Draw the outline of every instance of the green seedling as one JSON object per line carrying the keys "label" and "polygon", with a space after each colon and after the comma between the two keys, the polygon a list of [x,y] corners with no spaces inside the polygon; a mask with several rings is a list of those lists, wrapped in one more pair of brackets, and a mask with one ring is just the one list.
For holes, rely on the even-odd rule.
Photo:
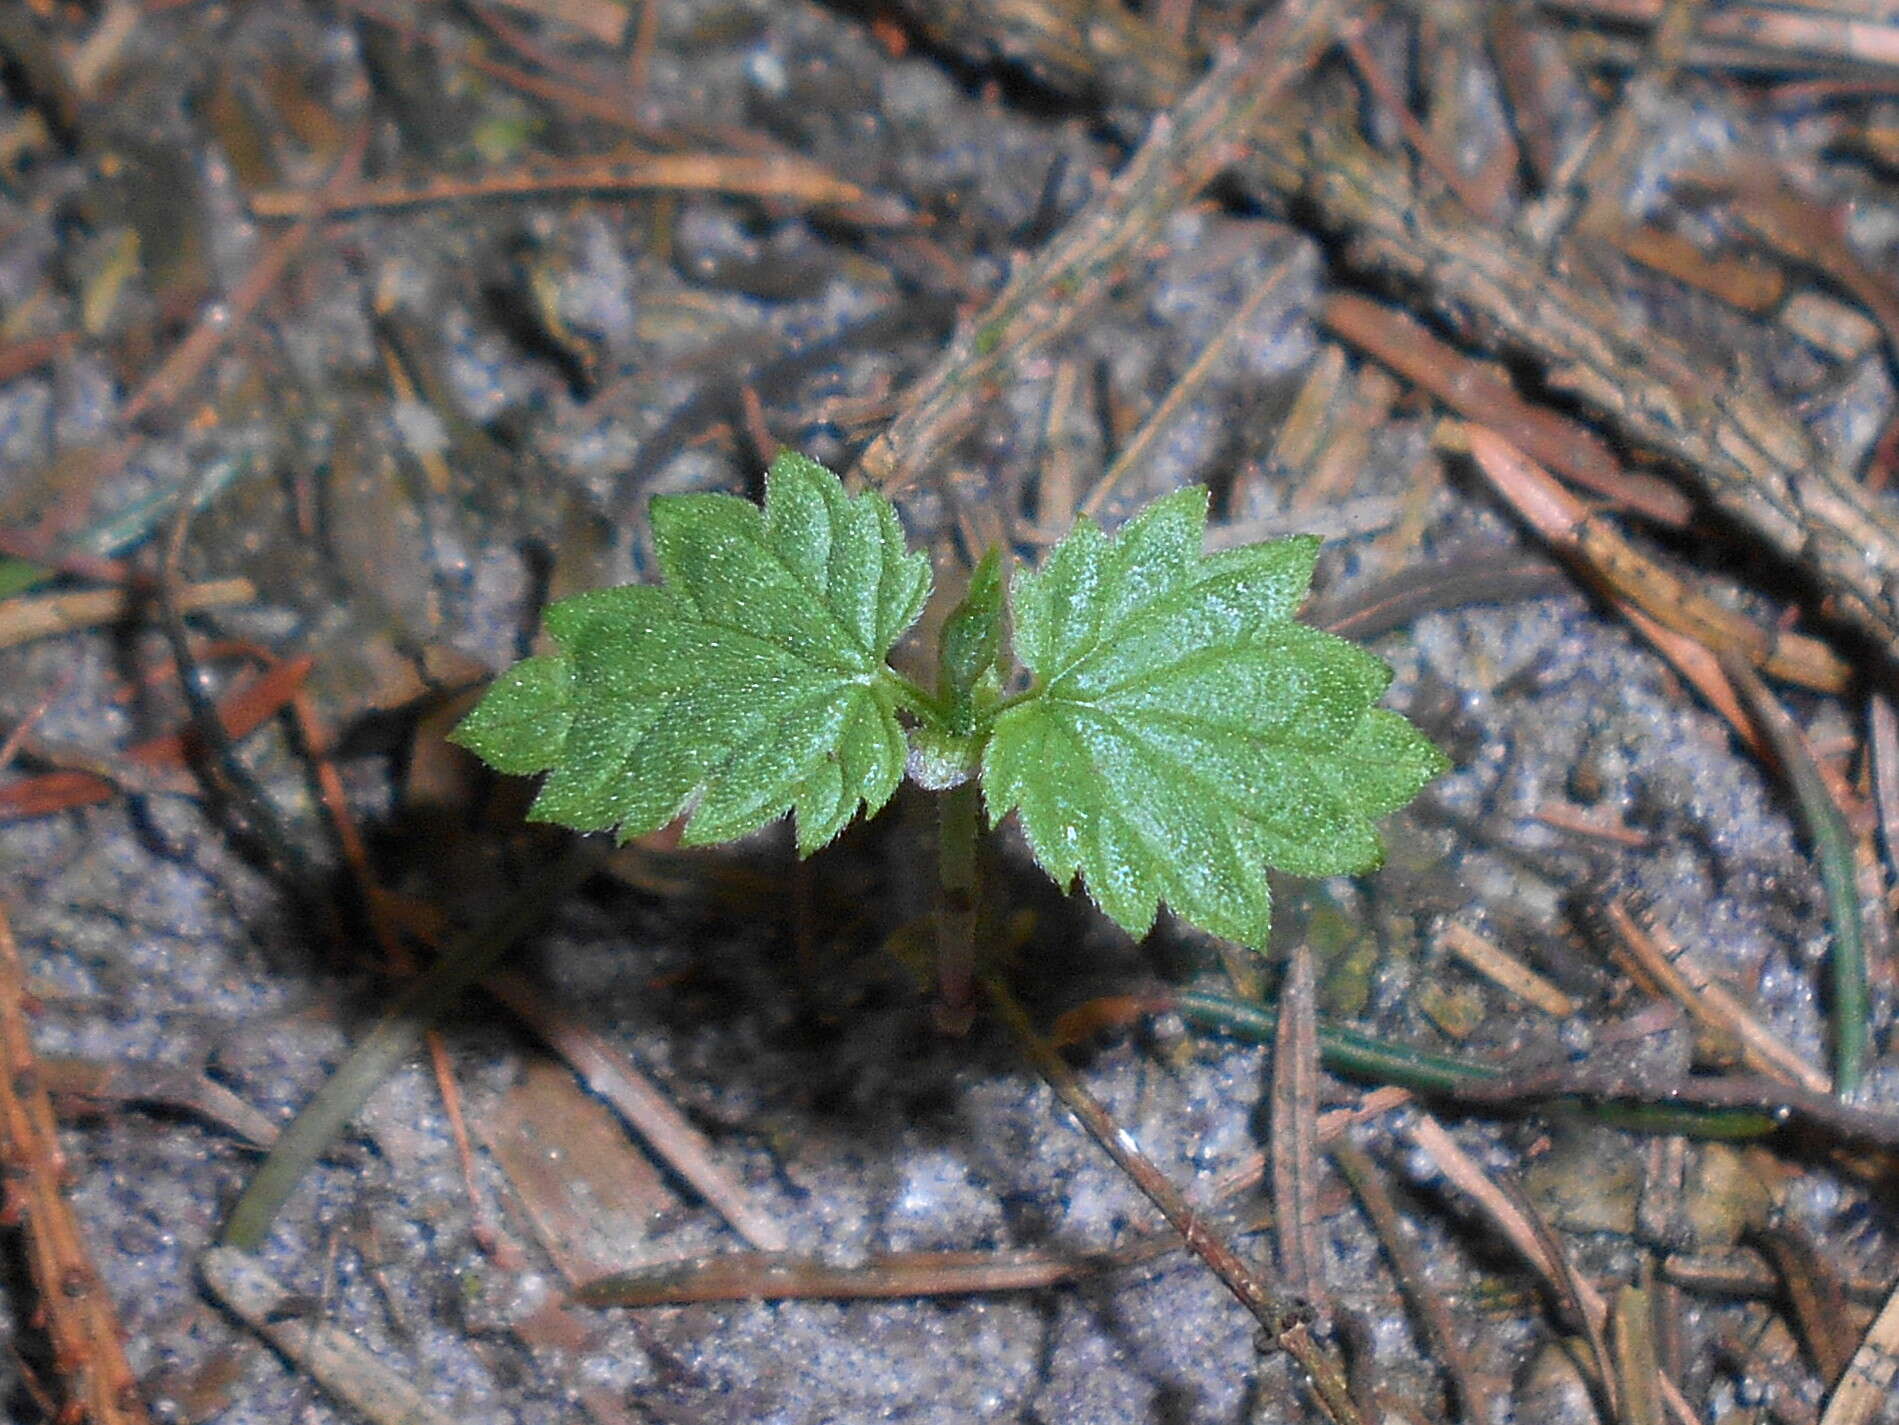
{"label": "green seedling", "polygon": [[503,675],[453,735],[501,772],[545,775],[531,818],[630,839],[682,818],[685,844],[728,842],[792,813],[801,855],[825,845],[858,815],[875,815],[905,778],[945,792],[944,885],[971,888],[977,788],[992,827],[1014,813],[1036,862],[1064,888],[1078,880],[1102,911],[1135,937],[1149,930],[1162,903],[1187,923],[1250,947],[1264,947],[1271,921],[1267,868],[1314,876],[1366,872],[1383,854],[1374,820],[1401,807],[1448,764],[1400,715],[1374,707],[1391,674],[1376,657],[1292,617],[1306,593],[1320,541],[1303,536],[1203,554],[1208,492],[1195,486],[1158,499],[1111,536],[1084,517],[1039,568],[1004,577],[1000,555],[986,556],[942,628],[933,689],[898,672],[887,660],[931,593],[926,557],[908,550],[894,506],[876,492],[853,495],[821,464],[786,453],[771,464],[763,507],[724,493],[656,497],[650,513],[661,581],[588,593],[553,604],[544,624],[557,651],[523,660]]}
{"label": "green seedling", "polygon": [[[545,626],[558,651],[524,660],[505,673],[453,735],[504,773],[546,774],[532,817],[629,839],[684,817],[683,840],[700,845],[739,837],[792,813],[802,854],[826,845],[857,815],[880,811],[905,777],[941,792],[940,1010],[966,1018],[973,987],[977,837],[984,805],[992,825],[1015,814],[1035,859],[1063,887],[1077,881],[1131,935],[1145,933],[1163,904],[1191,924],[1251,947],[1265,946],[1270,922],[1267,869],[1317,875],[1365,872],[1381,858],[1374,820],[1402,806],[1447,763],[1403,718],[1373,706],[1390,678],[1384,664],[1341,639],[1295,622],[1319,543],[1300,537],[1203,555],[1207,492],[1194,487],[1157,500],[1110,537],[1084,518],[1042,566],[1005,579],[1000,555],[983,558],[942,628],[931,690],[889,666],[889,655],[929,598],[928,562],[908,550],[894,508],[878,494],[852,495],[820,464],[785,454],[771,465],[763,508],[719,493],[656,498],[651,515],[662,581],[579,595],[549,609]],[[572,849],[499,918],[466,934],[404,992],[284,1134],[225,1222],[223,1242],[255,1250],[298,1179],[439,1014],[598,865],[584,845]],[[1333,1071],[1455,1098],[1503,1071],[1321,1025],[1320,1053]],[[1771,1133],[1780,1118],[1754,1109],[1676,1102],[1575,1106],[1629,1126],[1726,1138]],[[1256,1002],[1182,992],[1173,1007],[1199,1027],[1255,1041],[1272,1037],[1274,1010]]]}

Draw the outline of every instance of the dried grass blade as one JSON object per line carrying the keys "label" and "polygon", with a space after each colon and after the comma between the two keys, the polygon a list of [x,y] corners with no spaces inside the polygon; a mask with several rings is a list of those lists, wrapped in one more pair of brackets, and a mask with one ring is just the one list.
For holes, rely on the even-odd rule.
{"label": "dried grass blade", "polygon": [[[249,198],[252,212],[261,219],[307,218],[314,211],[345,213],[442,203],[567,192],[610,191],[712,192],[799,202],[813,207],[863,210],[872,200],[864,189],[806,160],[789,155],[688,153],[641,155],[609,160],[588,159],[541,163],[470,178],[444,176],[417,183],[398,180],[354,183],[325,198],[294,189],[260,191]],[[893,205],[877,214],[885,224],[901,224],[908,215]]]}
{"label": "dried grass blade", "polygon": [[1309,1304],[1322,1318],[1329,1314],[1330,1302],[1324,1279],[1323,1247],[1318,1200],[1319,1153],[1317,1132],[1319,1057],[1317,1041],[1315,972],[1309,946],[1296,947],[1282,991],[1275,1037],[1270,1104],[1271,1156],[1275,1238],[1282,1276],[1289,1291]]}
{"label": "dried grass blade", "polygon": [[[1409,1131],[1412,1141],[1423,1149],[1444,1175],[1476,1201],[1512,1245],[1578,1317],[1589,1338],[1598,1380],[1606,1391],[1613,1390],[1614,1372],[1604,1332],[1609,1316],[1609,1304],[1588,1280],[1576,1273],[1556,1239],[1521,1199],[1498,1184],[1462,1149],[1436,1119],[1421,1113]],[[1658,1373],[1657,1391],[1668,1412],[1684,1425],[1698,1425],[1698,1416],[1673,1381]]]}
{"label": "dried grass blade", "polygon": [[1662,1405],[1656,1383],[1660,1379],[1650,1293],[1632,1284],[1623,1286],[1615,1299],[1612,1336],[1618,1396],[1622,1404],[1620,1419],[1626,1425],[1663,1425]]}
{"label": "dried grass blade", "polygon": [[582,1305],[636,1307],[743,1300],[844,1299],[926,1297],[1037,1289],[1069,1282],[1119,1259],[1096,1256],[1065,1257],[1049,1252],[1000,1250],[897,1253],[875,1256],[854,1267],[776,1253],[736,1253],[614,1274],[580,1286],[572,1298]]}
{"label": "dried grass blade", "polygon": [[1819,1425],[1865,1425],[1891,1396],[1895,1375],[1899,1373],[1899,1284],[1894,1290],[1858,1347],[1827,1404]]}
{"label": "dried grass blade", "polygon": [[1688,947],[1675,940],[1651,915],[1641,913],[1622,898],[1612,898],[1600,912],[1615,940],[1611,953],[1635,978],[1649,980],[1657,990],[1678,1001],[1696,1023],[1733,1040],[1744,1063],[1767,1076],[1819,1093],[1830,1092],[1831,1081],[1761,1021],[1739,998],[1719,983]]}
{"label": "dried grass blade", "polygon": [[1478,1371],[1457,1332],[1445,1299],[1433,1286],[1375,1162],[1342,1134],[1330,1147],[1331,1157],[1348,1181],[1374,1227],[1403,1292],[1417,1312],[1431,1346],[1448,1379],[1454,1397],[1464,1419],[1478,1425],[1493,1418],[1493,1396],[1487,1379]]}
{"label": "dried grass blade", "polygon": [[365,1347],[350,1330],[283,1309],[294,1295],[247,1254],[230,1247],[212,1247],[201,1258],[200,1271],[213,1296],[315,1380],[326,1391],[376,1425],[455,1425],[455,1418],[431,1404],[408,1379]]}

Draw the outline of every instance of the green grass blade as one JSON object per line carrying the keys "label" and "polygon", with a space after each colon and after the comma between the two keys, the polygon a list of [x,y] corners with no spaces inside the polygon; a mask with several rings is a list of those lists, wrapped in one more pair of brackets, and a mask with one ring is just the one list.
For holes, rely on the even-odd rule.
{"label": "green grass blade", "polygon": [[284,1131],[228,1216],[219,1239],[222,1244],[253,1252],[261,1247],[275,1218],[297,1184],[373,1092],[463,991],[485,975],[505,951],[536,927],[567,894],[576,889],[597,869],[603,852],[596,846],[576,846],[545,872],[532,877],[523,891],[493,920],[455,941],[428,970],[414,980]]}

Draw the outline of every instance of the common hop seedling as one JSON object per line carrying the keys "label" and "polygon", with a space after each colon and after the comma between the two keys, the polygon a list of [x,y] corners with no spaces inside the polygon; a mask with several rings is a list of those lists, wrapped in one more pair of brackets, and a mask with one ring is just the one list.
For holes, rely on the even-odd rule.
{"label": "common hop seedling", "polygon": [[1401,715],[1375,707],[1391,671],[1370,653],[1293,618],[1307,590],[1320,540],[1302,536],[1203,554],[1208,492],[1193,486],[1155,501],[1111,536],[1084,517],[1039,568],[1004,579],[999,555],[985,557],[942,629],[933,691],[893,670],[887,659],[930,595],[928,560],[908,550],[895,508],[877,492],[850,495],[834,473],[789,452],[771,464],[763,507],[725,493],[655,497],[650,517],[662,581],[590,592],[553,604],[544,625],[559,651],[523,660],[503,675],[452,735],[503,773],[546,773],[531,818],[631,838],[685,817],[685,844],[733,840],[792,812],[801,855],[827,844],[860,812],[874,816],[907,774],[922,785],[946,789],[976,778],[992,825],[1014,813],[1037,862],[1061,886],[1079,879],[1103,912],[1136,937],[1150,929],[1160,904],[1208,932],[1263,948],[1271,921],[1266,869],[1316,876],[1369,871],[1383,856],[1374,820],[1404,806],[1447,762]]}

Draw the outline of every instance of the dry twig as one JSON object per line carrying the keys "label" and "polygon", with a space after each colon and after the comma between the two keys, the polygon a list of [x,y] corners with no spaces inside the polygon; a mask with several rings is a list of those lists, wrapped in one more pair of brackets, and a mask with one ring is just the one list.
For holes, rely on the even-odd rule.
{"label": "dry twig", "polygon": [[1011,991],[994,979],[982,982],[994,1007],[1020,1047],[1062,1101],[1096,1142],[1136,1185],[1259,1324],[1264,1337],[1288,1352],[1301,1366],[1327,1415],[1338,1425],[1364,1425],[1339,1361],[1309,1333],[1308,1312],[1275,1295],[1254,1271],[1188,1202],[1178,1189],[1142,1151],[1075,1076],[1061,1056],[1034,1027]]}
{"label": "dry twig", "polygon": [[1310,1306],[1322,1321],[1329,1315],[1330,1303],[1325,1281],[1318,1195],[1319,1157],[1317,1139],[1319,1061],[1317,1041],[1315,972],[1309,946],[1298,945],[1279,997],[1279,1016],[1274,1047],[1270,1101],[1274,1225],[1281,1272],[1290,1293]]}
{"label": "dry twig", "polygon": [[257,217],[271,219],[306,217],[314,212],[356,212],[474,200],[578,192],[631,192],[654,191],[711,192],[794,201],[814,207],[848,211],[862,221],[883,225],[901,224],[911,218],[907,208],[886,201],[879,202],[858,185],[838,177],[808,161],[788,155],[683,153],[634,155],[561,161],[540,161],[521,168],[486,173],[466,178],[442,176],[417,181],[387,180],[347,186],[328,196],[297,190],[272,190],[251,194],[250,205]]}
{"label": "dry twig", "polygon": [[1895,1376],[1899,1374],[1899,1285],[1894,1290],[1860,1344],[1834,1390],[1819,1425],[1866,1425],[1882,1404],[1889,1402]]}
{"label": "dry twig", "polygon": [[299,1299],[246,1253],[227,1245],[210,1248],[200,1261],[202,1277],[217,1299],[286,1357],[309,1374],[323,1389],[376,1425],[454,1425],[455,1417],[432,1404],[410,1379],[380,1359],[344,1327],[313,1319],[293,1305]]}
{"label": "dry twig", "polygon": [[1693,505],[1677,490],[1655,477],[1627,471],[1606,443],[1585,426],[1549,408],[1523,399],[1496,367],[1470,358],[1430,334],[1420,323],[1398,311],[1353,293],[1338,293],[1325,298],[1318,319],[1331,331],[1423,388],[1458,413],[1495,430],[1556,473],[1665,525],[1680,527],[1688,521]]}
{"label": "dry twig", "polygon": [[24,1226],[27,1261],[72,1418],[93,1425],[142,1425],[148,1418],[122,1347],[123,1333],[112,1302],[100,1281],[80,1227],[65,1194],[67,1166],[58,1141],[51,1101],[30,1040],[24,970],[5,910],[0,907],[0,1165],[5,1171],[5,1217]]}
{"label": "dry twig", "polygon": [[1717,981],[1696,954],[1666,931],[1644,907],[1633,906],[1621,898],[1612,898],[1600,907],[1600,916],[1611,937],[1611,952],[1632,976],[1679,1003],[1697,1025],[1733,1042],[1742,1062],[1758,1072],[1822,1095],[1830,1090],[1829,1077],[1811,1065],[1779,1037],[1731,991]]}
{"label": "dry twig", "polygon": [[[1615,1374],[1606,1333],[1610,1306],[1597,1289],[1576,1271],[1544,1223],[1527,1210],[1518,1195],[1505,1191],[1466,1153],[1433,1117],[1420,1113],[1410,1129],[1410,1137],[1454,1183],[1482,1207],[1491,1220],[1562,1301],[1569,1303],[1589,1338],[1598,1380],[1612,1390]],[[1681,1425],[1697,1425],[1698,1417],[1672,1381],[1658,1373],[1655,1378],[1662,1398]]]}
{"label": "dry twig", "polygon": [[[137,609],[140,603],[134,591],[123,588],[109,588],[12,599],[0,604],[0,648],[122,620]],[[176,590],[175,603],[182,613],[254,602],[258,592],[250,580],[240,577],[215,580],[184,586]]]}
{"label": "dry twig", "polygon": [[1453,921],[1444,927],[1440,939],[1444,945],[1479,972],[1526,1002],[1557,1018],[1563,1018],[1575,1012],[1577,1005],[1568,993],[1468,926]]}
{"label": "dry twig", "polygon": [[1615,531],[1601,514],[1593,513],[1496,434],[1479,425],[1467,428],[1472,453],[1480,470],[1535,530],[1599,589],[1635,607],[1665,627],[1716,651],[1734,655],[1776,677],[1822,691],[1840,692],[1851,682],[1852,668],[1819,640],[1777,629],[1765,629],[1697,591],[1637,549]]}
{"label": "dry twig", "polygon": [[[1646,324],[1610,297],[1551,272],[1539,255],[1510,233],[1473,224],[1462,207],[1439,207],[1422,198],[1402,164],[1375,152],[1356,132],[1301,116],[1268,120],[1231,176],[1257,198],[1299,201],[1320,226],[1341,240],[1348,265],[1417,293],[1419,304],[1441,312],[1480,340],[1538,363],[1552,387],[1572,395],[1628,443],[1667,456],[1700,493],[1780,556],[1812,569],[1834,610],[1887,647],[1899,644],[1899,522],[1823,452],[1798,418],[1746,370],[1709,371],[1707,358]],[[1058,89],[1102,95],[1111,120],[1126,132],[1186,89],[1192,63],[1162,31],[1119,12],[1113,24],[1092,24],[1093,7],[1053,0],[990,6],[975,0],[902,0],[903,14],[945,48],[983,60],[1004,56]]]}
{"label": "dry twig", "polygon": [[1401,1287],[1422,1321],[1430,1344],[1449,1381],[1464,1418],[1476,1425],[1491,1420],[1493,1395],[1488,1379],[1476,1368],[1453,1323],[1447,1303],[1433,1285],[1375,1163],[1346,1136],[1340,1135],[1330,1148],[1332,1158],[1346,1178],[1373,1225]]}
{"label": "dry twig", "polygon": [[1259,120],[1326,42],[1343,7],[1342,0],[1298,0],[1274,10],[1153,126],[1146,140],[1122,169],[974,319],[961,324],[948,349],[912,388],[901,415],[866,448],[852,471],[853,477],[892,492],[920,479],[954,439],[971,427],[993,392],[1032,354],[1045,350],[1069,331],[1119,270],[1162,223],[1232,161]]}

